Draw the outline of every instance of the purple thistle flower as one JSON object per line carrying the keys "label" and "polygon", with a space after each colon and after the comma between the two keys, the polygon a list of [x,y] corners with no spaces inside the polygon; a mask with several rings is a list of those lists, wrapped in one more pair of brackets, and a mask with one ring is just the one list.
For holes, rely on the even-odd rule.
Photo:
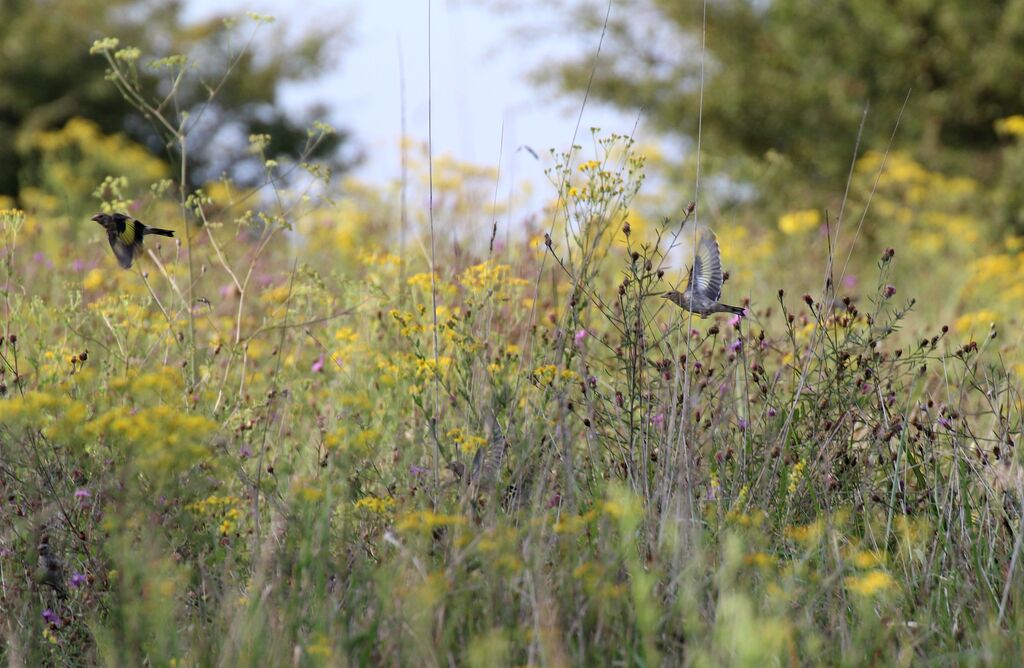
{"label": "purple thistle flower", "polygon": [[849,274],[843,277],[842,285],[847,289],[854,289],[858,284],[858,280],[856,276],[852,274]]}
{"label": "purple thistle flower", "polygon": [[324,366],[325,358],[324,354],[322,352],[317,360],[312,364],[311,369],[312,373],[317,373],[321,372]]}
{"label": "purple thistle flower", "polygon": [[88,489],[84,488],[80,488],[75,491],[74,496],[78,499],[82,499],[82,500],[91,498],[91,494]]}
{"label": "purple thistle flower", "polygon": [[742,431],[746,431],[748,427],[748,423],[746,419],[742,418],[741,417],[738,421],[738,425],[740,430]]}
{"label": "purple thistle flower", "polygon": [[33,263],[41,264],[47,268],[53,268],[53,263],[49,261],[49,260],[43,252],[37,251],[33,256]]}
{"label": "purple thistle flower", "polygon": [[427,468],[416,465],[410,466],[410,474],[413,476],[421,476],[427,472]]}
{"label": "purple thistle flower", "polygon": [[896,294],[896,287],[890,284],[885,286],[883,294],[884,294],[885,298],[890,298]]}
{"label": "purple thistle flower", "polygon": [[729,319],[728,323],[731,327],[735,329],[739,329],[742,318],[738,315],[734,315]]}
{"label": "purple thistle flower", "polygon": [[247,445],[243,445],[239,451],[239,455],[244,458],[250,458],[254,455],[252,451]]}
{"label": "purple thistle flower", "polygon": [[771,418],[775,417],[777,415],[777,411],[774,407],[770,407],[767,412],[768,417]]}
{"label": "purple thistle flower", "polygon": [[86,575],[82,573],[73,573],[70,579],[70,586],[74,588],[78,588],[85,585],[87,583],[88,579]]}
{"label": "purple thistle flower", "polygon": [[580,329],[575,333],[574,338],[574,343],[576,347],[581,347],[588,333],[585,329]]}
{"label": "purple thistle flower", "polygon": [[665,414],[660,412],[651,417],[651,421],[654,426],[659,429],[663,427],[665,420]]}
{"label": "purple thistle flower", "polygon": [[61,627],[61,621],[59,616],[52,609],[48,608],[42,612],[43,619],[52,626],[57,627]]}
{"label": "purple thistle flower", "polygon": [[953,425],[951,420],[947,417],[940,417],[938,420],[939,425],[940,425],[948,430],[952,430]]}
{"label": "purple thistle flower", "polygon": [[743,347],[743,343],[742,339],[737,339],[729,344],[728,349],[730,352],[735,353],[739,352]]}

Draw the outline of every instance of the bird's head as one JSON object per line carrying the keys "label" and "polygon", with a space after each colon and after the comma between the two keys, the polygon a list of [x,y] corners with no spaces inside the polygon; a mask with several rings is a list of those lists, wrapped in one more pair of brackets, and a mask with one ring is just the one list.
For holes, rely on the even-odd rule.
{"label": "bird's head", "polygon": [[104,225],[108,222],[110,218],[107,214],[100,213],[93,216],[90,220],[99,224]]}

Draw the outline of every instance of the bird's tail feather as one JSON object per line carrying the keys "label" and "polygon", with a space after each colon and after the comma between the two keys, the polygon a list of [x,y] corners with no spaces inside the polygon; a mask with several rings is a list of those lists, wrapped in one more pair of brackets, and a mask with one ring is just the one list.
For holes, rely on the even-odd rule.
{"label": "bird's tail feather", "polygon": [[173,237],[175,233],[171,230],[149,227],[145,229],[147,235],[152,234],[169,237]]}
{"label": "bird's tail feather", "polygon": [[742,307],[738,307],[725,304],[721,304],[723,311],[731,313],[742,316],[744,316],[746,312],[746,309]]}

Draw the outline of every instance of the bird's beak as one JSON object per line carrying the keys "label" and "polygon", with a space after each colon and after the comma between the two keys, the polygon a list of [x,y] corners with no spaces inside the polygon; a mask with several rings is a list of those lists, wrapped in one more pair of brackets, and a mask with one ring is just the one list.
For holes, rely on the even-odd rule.
{"label": "bird's beak", "polygon": [[101,222],[101,217],[102,219],[103,214],[95,214],[90,220],[97,223]]}

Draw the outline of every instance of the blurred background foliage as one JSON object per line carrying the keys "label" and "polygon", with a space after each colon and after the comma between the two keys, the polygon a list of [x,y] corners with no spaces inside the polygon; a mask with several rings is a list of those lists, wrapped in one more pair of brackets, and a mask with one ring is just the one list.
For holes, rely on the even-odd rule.
{"label": "blurred background foliage", "polygon": [[[589,87],[591,96],[628,110],[643,109],[643,118],[659,131],[692,142],[702,122],[703,150],[723,161],[724,172],[743,182],[753,182],[761,199],[843,191],[862,117],[865,121],[861,147],[883,151],[899,119],[894,145],[936,170],[969,175],[988,187],[1000,183],[1015,203],[1022,181],[1005,151],[1011,137],[997,131],[997,121],[1024,111],[1024,2],[966,3],[943,0],[876,0],[824,3],[807,0],[718,0],[705,3],[676,0],[625,0],[612,3],[603,50],[591,84],[593,53],[585,51],[536,73],[539,80],[578,95]],[[585,32],[595,44],[604,25],[608,2],[563,0],[564,20],[553,29]],[[1024,229],[1019,205],[1010,203],[991,212],[1001,225]],[[707,30],[703,115],[698,114],[701,92],[701,49],[705,5]],[[779,169],[786,170],[785,178],[772,178]]]}
{"label": "blurred background foliage", "polygon": [[[76,199],[96,187],[86,182],[94,173],[126,158],[111,153],[127,149],[126,140],[141,145],[153,156],[174,166],[181,163],[166,134],[126,103],[118,89],[107,80],[104,60],[88,53],[95,39],[116,37],[128,59],[146,54],[132,69],[154,106],[165,107],[173,85],[175,113],[194,115],[190,129],[189,187],[226,176],[249,185],[263,177],[260,161],[248,151],[248,136],[262,133],[272,138],[267,151],[284,158],[299,159],[308,139],[307,126],[326,115],[325,106],[316,103],[302,113],[288,115],[282,108],[282,84],[315,78],[335,59],[347,40],[342,26],[329,20],[319,21],[317,30],[292,39],[282,24],[262,32],[254,44],[251,22],[216,17],[197,23],[184,23],[182,3],[141,0],[2,0],[0,30],[0,196],[15,198],[25,206],[38,200],[20,201],[27,194],[48,193],[70,214],[81,215]],[[351,166],[356,157],[349,136],[343,129],[319,144],[309,157],[342,172]],[[170,64],[162,58],[189,53],[191,64],[176,85],[161,74]],[[75,146],[73,156],[49,134],[64,131]],[[58,156],[68,173],[55,181],[52,159]],[[105,136],[124,135],[115,146],[105,142]],[[89,124],[75,124],[75,119],[85,119]],[[74,189],[79,180],[87,185]]]}

